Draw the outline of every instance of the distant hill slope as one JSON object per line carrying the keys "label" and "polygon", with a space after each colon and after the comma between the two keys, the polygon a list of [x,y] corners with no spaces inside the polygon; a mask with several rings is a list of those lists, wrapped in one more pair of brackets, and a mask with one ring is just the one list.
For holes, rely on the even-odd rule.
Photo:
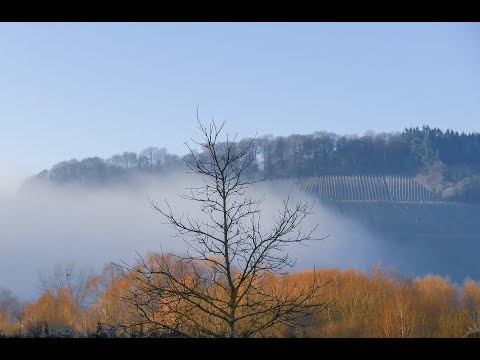
{"label": "distant hill slope", "polygon": [[276,182],[286,182],[318,200],[320,204],[340,214],[358,221],[371,229],[383,232],[440,235],[445,236],[472,237],[480,237],[478,229],[480,206],[472,205],[454,201],[445,201],[430,189],[411,177],[399,176],[380,176],[364,175],[344,176],[332,175],[302,179],[296,178],[285,180],[276,180]]}
{"label": "distant hill slope", "polygon": [[387,176],[355,175],[348,176],[334,175],[322,176],[303,179],[292,179],[302,190],[323,200],[353,200],[376,201],[398,201],[421,202],[438,202],[442,201],[440,197],[427,187],[411,177],[399,176]]}
{"label": "distant hill slope", "polygon": [[[480,248],[480,205],[455,201],[447,201],[412,177],[398,176],[338,176],[334,175],[302,179],[296,178],[282,181],[312,196],[323,206],[338,214],[362,224],[380,239],[378,246],[387,246],[379,260],[406,274],[417,275],[432,273],[448,276],[454,281],[460,282],[468,277],[480,280],[480,268],[478,264],[478,252]],[[359,240],[355,251],[361,252],[365,243]],[[337,241],[335,232],[331,238]]]}

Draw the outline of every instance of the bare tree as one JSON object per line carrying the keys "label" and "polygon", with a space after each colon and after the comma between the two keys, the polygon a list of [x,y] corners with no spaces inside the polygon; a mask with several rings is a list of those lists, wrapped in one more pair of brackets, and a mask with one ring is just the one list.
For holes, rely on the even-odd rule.
{"label": "bare tree", "polygon": [[[90,305],[94,303],[96,296],[92,283],[93,277],[91,271],[84,269],[77,269],[74,264],[65,264],[61,265],[56,265],[52,273],[48,275],[40,274],[41,288],[45,294],[47,294],[53,299],[55,299],[54,306],[52,309],[53,313],[60,315],[63,325],[73,328],[74,327],[87,331],[88,327],[88,318],[87,314]],[[62,306],[64,310],[60,311],[58,306]],[[45,322],[48,320],[43,318],[39,319]],[[32,314],[27,311],[27,317]]]}
{"label": "bare tree", "polygon": [[22,334],[22,326],[24,321],[26,317],[26,315],[25,311],[22,310],[20,311],[15,312],[15,317],[17,320],[19,324],[19,328],[20,330],[19,334],[21,338]]}
{"label": "bare tree", "polygon": [[92,290],[89,285],[90,282],[93,276],[90,272],[84,269],[76,269],[75,264],[65,264],[61,265],[56,265],[53,272],[50,275],[40,274],[41,289],[46,292],[50,293],[53,297],[57,297],[63,288],[77,307],[87,307],[91,302]]}
{"label": "bare tree", "polygon": [[255,138],[241,146],[227,136],[223,143],[219,139],[225,124],[217,126],[213,120],[208,127],[204,127],[196,114],[203,141],[194,141],[204,152],[198,153],[189,146],[190,154],[185,161],[190,172],[202,176],[202,186],[188,188],[181,197],[198,205],[202,213],[200,218],[175,215],[166,199],[164,207],[150,200],[151,205],[176,231],[178,236],[186,242],[188,249],[184,255],[158,254],[146,258],[139,256],[138,262],[133,266],[122,264],[134,281],[127,299],[136,315],[137,323],[162,332],[192,336],[235,337],[265,336],[266,331],[277,325],[308,326],[314,320],[314,315],[329,306],[320,299],[321,289],[325,284],[315,272],[308,280],[292,280],[285,271],[296,263],[286,252],[286,246],[293,244],[302,244],[313,239],[312,234],[316,227],[305,233],[302,229],[302,221],[312,213],[312,207],[302,202],[291,205],[288,199],[273,217],[273,226],[267,231],[263,230],[260,206],[264,200],[247,195],[247,188],[260,180],[247,179],[244,173],[254,160],[251,154]]}

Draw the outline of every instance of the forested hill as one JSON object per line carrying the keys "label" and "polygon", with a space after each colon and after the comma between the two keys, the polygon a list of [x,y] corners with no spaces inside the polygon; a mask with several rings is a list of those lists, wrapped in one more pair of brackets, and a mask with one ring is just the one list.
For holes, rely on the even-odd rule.
{"label": "forested hill", "polygon": [[[415,177],[443,198],[471,202],[480,202],[480,133],[460,133],[450,130],[445,131],[424,126],[420,128],[408,128],[400,133],[379,133],[369,132],[362,136],[352,135],[341,135],[325,132],[317,132],[307,135],[291,135],[287,137],[264,136],[257,139],[252,150],[248,155],[253,162],[248,175],[262,177],[269,179],[314,177],[324,175],[389,174]],[[58,183],[106,184],[129,179],[133,175],[145,173],[158,174],[184,168],[183,158],[169,153],[163,148],[150,147],[138,153],[126,152],[104,159],[98,157],[88,158],[79,161],[75,159],[58,163],[49,170],[44,170],[32,179],[44,179]],[[247,143],[250,139],[243,139],[238,143],[239,147]]]}

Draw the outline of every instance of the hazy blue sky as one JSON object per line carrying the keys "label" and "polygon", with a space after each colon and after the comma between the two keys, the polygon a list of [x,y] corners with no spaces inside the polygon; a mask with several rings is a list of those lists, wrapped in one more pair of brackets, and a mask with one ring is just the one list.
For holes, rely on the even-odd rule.
{"label": "hazy blue sky", "polygon": [[1,23],[0,29],[0,189],[62,160],[95,156],[107,157],[126,150],[137,151],[151,145],[166,147],[171,153],[186,153],[183,143],[195,134],[195,111],[198,103],[202,119],[228,120],[228,128],[243,137],[258,134],[287,135],[293,133],[304,134],[323,129],[340,133],[363,133],[370,128],[379,131],[402,130],[405,126],[428,125],[467,131],[480,131],[480,24],[458,23],[230,23],[176,23],[170,24],[122,23]]}

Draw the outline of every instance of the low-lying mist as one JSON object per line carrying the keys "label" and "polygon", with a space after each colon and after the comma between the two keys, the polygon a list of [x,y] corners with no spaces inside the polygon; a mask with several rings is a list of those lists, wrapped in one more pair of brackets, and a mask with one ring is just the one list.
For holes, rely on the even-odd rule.
{"label": "low-lying mist", "polygon": [[[24,300],[37,296],[40,291],[39,273],[48,274],[57,265],[74,263],[78,267],[98,273],[106,263],[124,261],[131,264],[135,261],[137,251],[141,255],[151,251],[181,252],[185,250],[185,243],[179,238],[171,236],[175,233],[171,227],[165,224],[161,214],[151,208],[148,197],[162,205],[166,198],[177,215],[188,214],[192,217],[201,216],[196,203],[181,199],[177,195],[185,192],[186,187],[198,184],[199,179],[189,175],[176,173],[161,177],[142,177],[129,184],[105,187],[69,186],[58,186],[47,183],[31,184],[15,195],[0,200],[0,227],[1,231],[0,270],[0,287],[8,288]],[[309,242],[308,246],[292,246],[289,253],[297,259],[296,270],[317,267],[355,268],[369,270],[378,261],[386,266],[393,265],[409,272],[409,258],[404,256],[400,263],[397,256],[400,247],[368,232],[362,225],[333,213],[316,203],[314,207],[314,214],[304,222],[303,229],[308,230],[319,224],[313,237],[318,238],[328,237],[322,240]],[[264,182],[251,187],[251,194],[259,197],[264,195],[265,199],[262,205],[262,222],[266,231],[273,216],[281,205],[282,200],[290,196],[290,202],[301,200],[314,204],[315,200],[297,191],[285,183]],[[414,252],[412,259],[419,254]]]}

